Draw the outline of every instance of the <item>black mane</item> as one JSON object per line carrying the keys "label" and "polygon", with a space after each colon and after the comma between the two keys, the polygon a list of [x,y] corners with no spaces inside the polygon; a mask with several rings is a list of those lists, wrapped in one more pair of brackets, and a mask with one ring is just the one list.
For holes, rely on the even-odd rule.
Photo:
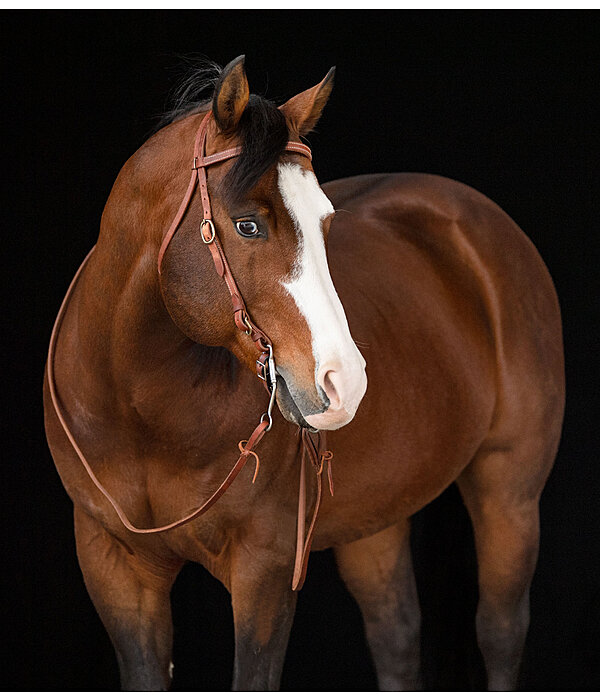
{"label": "black mane", "polygon": [[[242,151],[223,182],[221,194],[227,201],[232,202],[239,199],[255,186],[262,175],[277,162],[284,150],[288,139],[288,130],[284,116],[274,103],[260,96],[251,94],[246,108],[239,123],[238,134]],[[174,92],[172,98],[173,105],[160,119],[157,129],[192,114],[203,112],[212,107],[212,95],[222,69],[217,63],[202,60],[191,63],[188,72]]]}

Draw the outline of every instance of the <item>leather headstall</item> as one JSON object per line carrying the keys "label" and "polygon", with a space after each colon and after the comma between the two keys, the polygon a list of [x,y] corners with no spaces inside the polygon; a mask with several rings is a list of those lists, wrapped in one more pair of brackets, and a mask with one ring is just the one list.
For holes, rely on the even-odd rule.
{"label": "leather headstall", "polygon": [[[269,395],[268,407],[248,440],[239,441],[240,456],[221,484],[205,502],[180,519],[162,526],[150,528],[139,528],[133,525],[117,502],[100,482],[83,454],[70,430],[59,406],[54,377],[54,356],[58,332],[69,300],[76,283],[94,249],[86,257],[72,281],[59,310],[50,339],[47,367],[47,373],[51,399],[58,418],[68,439],[93,483],[109,502],[126,529],[136,534],[150,534],[167,532],[192,521],[207,511],[225,492],[245,465],[251,455],[255,460],[254,482],[258,473],[260,461],[254,449],[272,425],[272,411],[276,395],[277,375],[272,342],[267,335],[252,321],[228,263],[213,222],[206,170],[210,166],[238,156],[241,152],[240,146],[205,156],[208,125],[212,115],[210,110],[203,119],[195,137],[191,179],[184,197],[159,249],[158,260],[158,274],[162,274],[162,262],[168,246],[176,233],[198,186],[203,209],[203,219],[200,225],[200,235],[210,252],[218,275],[225,281],[231,297],[235,325],[250,337],[260,354],[256,362],[258,377],[262,380]],[[296,552],[292,585],[292,590],[299,590],[304,583],[311,546],[322,494],[322,474],[326,461],[330,492],[333,496],[331,464],[332,453],[326,449],[324,435],[301,428],[301,459],[297,525]],[[317,476],[317,493],[311,521],[305,538],[306,502],[306,456],[310,461]],[[298,153],[311,159],[311,151],[305,144],[289,141],[284,151]]]}

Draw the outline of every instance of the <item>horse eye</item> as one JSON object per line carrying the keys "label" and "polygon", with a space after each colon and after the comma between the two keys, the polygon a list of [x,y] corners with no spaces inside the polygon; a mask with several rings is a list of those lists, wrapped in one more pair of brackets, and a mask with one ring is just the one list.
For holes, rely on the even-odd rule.
{"label": "horse eye", "polygon": [[235,222],[236,229],[239,234],[245,237],[254,237],[260,234],[257,224],[251,220],[244,220]]}

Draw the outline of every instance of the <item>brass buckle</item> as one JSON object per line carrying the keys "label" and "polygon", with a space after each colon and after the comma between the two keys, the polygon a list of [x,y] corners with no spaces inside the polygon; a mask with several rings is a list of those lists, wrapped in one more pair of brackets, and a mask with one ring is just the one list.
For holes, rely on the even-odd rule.
{"label": "brass buckle", "polygon": [[[213,222],[209,219],[203,219],[201,223],[201,238],[205,244],[209,244],[213,242],[215,238],[216,234],[215,228]],[[210,239],[205,239],[203,230],[206,223],[209,226],[211,233]]]}
{"label": "brass buckle", "polygon": [[254,328],[251,323],[248,316],[245,312],[243,312],[242,319],[244,324],[248,330],[244,331],[247,335],[251,335],[254,330]]}

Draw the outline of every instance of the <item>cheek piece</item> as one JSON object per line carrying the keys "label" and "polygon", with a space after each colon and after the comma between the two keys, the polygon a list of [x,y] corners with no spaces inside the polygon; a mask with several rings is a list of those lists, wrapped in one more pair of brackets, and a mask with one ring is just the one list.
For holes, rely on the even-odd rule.
{"label": "cheek piece", "polygon": [[[59,406],[54,377],[54,353],[58,334],[67,305],[77,281],[93,251],[88,254],[76,274],[61,305],[51,336],[47,367],[47,374],[51,399],[57,416],[68,439],[93,483],[109,502],[126,529],[137,534],[151,534],[169,531],[189,523],[207,511],[225,492],[245,465],[251,455],[255,460],[254,482],[259,472],[260,460],[254,449],[272,426],[272,412],[276,395],[277,377],[272,343],[268,336],[252,321],[228,263],[214,226],[207,183],[206,167],[239,156],[241,148],[237,147],[206,156],[205,151],[208,124],[212,116],[210,110],[203,119],[196,135],[191,178],[186,192],[173,221],[163,239],[158,256],[158,272],[160,276],[165,251],[177,231],[198,185],[203,209],[203,219],[200,225],[201,237],[211,253],[217,274],[224,280],[231,296],[235,325],[250,337],[260,354],[256,362],[258,376],[262,381],[269,396],[268,407],[249,438],[238,443],[240,456],[219,487],[205,502],[187,515],[169,524],[152,528],[140,528],[133,525],[117,502],[100,482],[83,454],[70,430]],[[326,462],[330,493],[333,497],[333,486],[331,464],[333,454],[326,448],[324,435],[316,432],[314,438],[307,429],[301,428],[301,457],[295,564],[292,580],[292,590],[299,590],[304,583],[310,550],[322,495],[322,476]],[[305,538],[306,502],[306,463],[307,457],[316,472],[317,498],[309,527]],[[303,155],[311,160],[311,150],[300,142],[288,142],[284,150]]]}

